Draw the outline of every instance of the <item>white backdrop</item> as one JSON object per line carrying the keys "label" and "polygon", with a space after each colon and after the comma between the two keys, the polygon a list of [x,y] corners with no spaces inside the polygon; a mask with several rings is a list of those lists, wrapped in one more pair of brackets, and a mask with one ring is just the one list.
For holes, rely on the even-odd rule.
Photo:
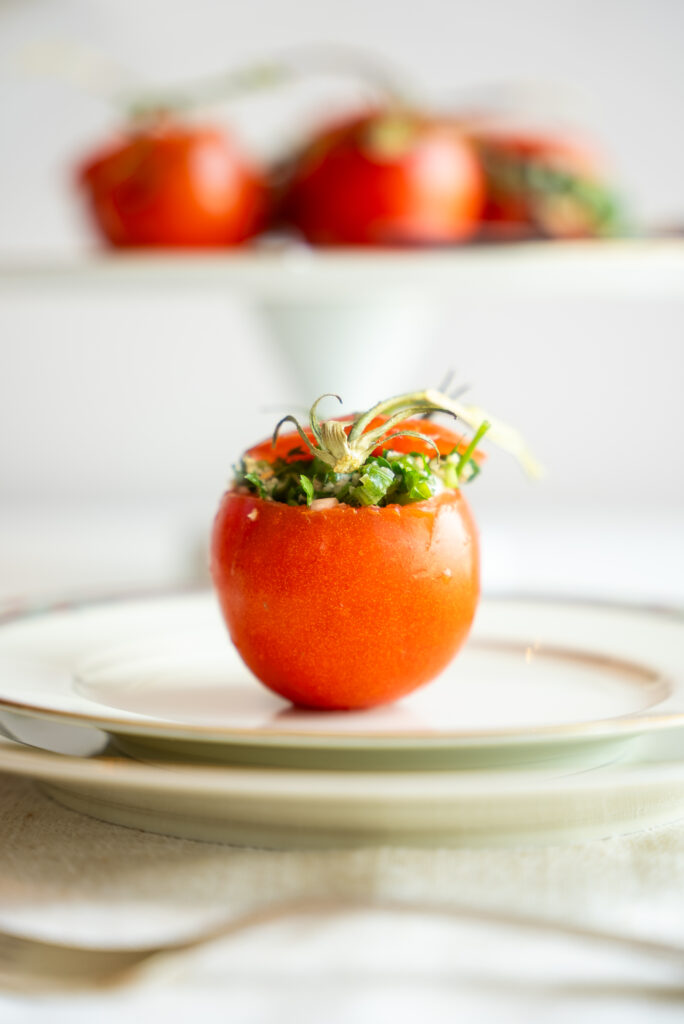
{"label": "white backdrop", "polygon": [[[253,1],[248,5],[152,0],[0,0],[0,249],[3,261],[78,250],[92,241],[70,182],[74,160],[109,131],[116,117],[100,100],[25,71],[27,47],[53,40],[77,41],[104,50],[150,83],[183,80],[302,44],[324,41],[363,46],[404,67],[428,97],[469,96],[491,82],[543,83],[527,90],[559,102],[600,141],[637,219],[651,224],[684,220],[684,149],[678,127],[684,84],[684,6],[674,0],[577,0],[573,3],[430,0],[402,5],[384,0]],[[0,541],[0,569],[8,580],[22,577],[28,552],[36,552],[37,580],[51,557],[64,562],[83,547],[82,521],[100,522],[109,552],[100,574],[116,576],[128,546],[116,542],[113,523],[146,522],[150,541],[125,576],[154,575],[168,562],[179,532],[199,539],[235,457],[248,442],[269,432],[274,415],[263,407],[298,402],[297,386],[251,311],[229,296],[206,290],[164,295],[140,287],[130,291],[3,291],[0,309],[0,495],[6,528]],[[495,457],[471,494],[475,507],[510,560],[516,526],[527,521],[537,537],[556,522],[597,523],[614,539],[611,573],[636,557],[632,583],[653,565],[671,581],[661,590],[682,592],[681,521],[683,514],[681,387],[684,379],[684,300],[639,298],[517,299],[493,296],[454,302],[433,334],[416,340],[420,366],[406,385],[434,383],[453,367],[473,386],[473,399],[520,426],[550,471],[546,483],[532,488],[503,457]],[[324,79],[312,86],[210,112],[231,121],[256,152],[271,151],[293,135],[297,116],[314,116],[323,94],[341,101],[356,94],[348,82]],[[653,548],[653,535],[663,531],[680,546],[671,556]],[[95,565],[104,545],[91,544],[89,556]]]}

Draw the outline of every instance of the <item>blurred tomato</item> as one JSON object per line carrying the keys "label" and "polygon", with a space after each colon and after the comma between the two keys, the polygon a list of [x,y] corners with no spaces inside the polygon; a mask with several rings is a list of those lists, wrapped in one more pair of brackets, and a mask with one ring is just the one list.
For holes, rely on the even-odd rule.
{"label": "blurred tomato", "polygon": [[453,243],[475,234],[484,198],[483,176],[472,145],[453,122],[410,112],[399,111],[367,114],[329,128],[313,139],[296,158],[285,187],[281,210],[284,221],[298,229],[311,243],[338,245],[385,245]]}
{"label": "blurred tomato", "polygon": [[182,124],[164,117],[129,132],[93,155],[80,169],[79,179],[89,198],[96,224],[106,239],[114,246],[152,246],[205,247],[229,245],[242,242],[255,234],[261,226],[265,203],[265,185],[260,175],[249,163],[230,138],[216,128]]}
{"label": "blurred tomato", "polygon": [[578,238],[612,234],[619,230],[620,213],[614,196],[604,182],[596,155],[572,141],[563,138],[498,130],[473,133],[473,140],[480,154],[487,185],[487,196],[482,216],[484,237],[496,240],[540,237],[559,238]]}

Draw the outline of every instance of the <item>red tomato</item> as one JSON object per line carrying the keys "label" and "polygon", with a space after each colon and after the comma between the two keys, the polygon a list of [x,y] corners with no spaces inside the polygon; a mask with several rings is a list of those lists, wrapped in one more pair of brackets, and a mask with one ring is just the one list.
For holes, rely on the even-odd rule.
{"label": "red tomato", "polygon": [[481,156],[487,182],[487,196],[482,215],[484,237],[508,239],[540,237],[568,238],[587,237],[599,233],[598,212],[581,194],[575,194],[566,185],[575,181],[597,187],[601,177],[596,157],[587,149],[569,140],[546,136],[493,130],[476,133],[473,137]]}
{"label": "red tomato", "polygon": [[[245,663],[265,685],[296,704],[323,709],[358,709],[394,701],[435,677],[455,655],[469,633],[479,597],[479,560],[477,534],[472,515],[460,491],[448,491],[426,501],[400,506],[354,508],[344,504],[318,510],[264,500],[247,493],[229,491],[223,497],[213,527],[211,542],[211,574],[230,636]],[[281,438],[283,452],[297,445],[297,434]],[[453,435],[442,430],[444,442],[451,451]],[[262,445],[247,454],[261,453]]]}
{"label": "red tomato", "polygon": [[80,169],[80,182],[88,195],[96,224],[105,238],[114,246],[152,246],[209,247],[239,243],[254,235],[260,227],[265,207],[265,185],[259,173],[252,168],[230,139],[218,129],[185,125],[162,119],[147,127],[131,131],[90,158]]}
{"label": "red tomato", "polygon": [[474,150],[457,126],[449,121],[405,112],[385,112],[365,115],[323,132],[308,146],[296,161],[282,202],[283,218],[314,244],[351,245],[388,245],[453,243],[468,238],[475,232],[484,197],[483,177]]}

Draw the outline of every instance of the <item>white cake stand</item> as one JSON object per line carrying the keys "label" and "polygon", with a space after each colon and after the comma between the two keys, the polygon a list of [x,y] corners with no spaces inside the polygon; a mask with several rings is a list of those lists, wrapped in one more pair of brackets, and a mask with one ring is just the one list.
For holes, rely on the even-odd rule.
{"label": "white cake stand", "polygon": [[444,308],[464,297],[496,298],[515,296],[568,296],[665,297],[684,296],[684,241],[673,239],[471,246],[425,250],[315,250],[291,243],[269,243],[252,248],[212,253],[186,252],[93,253],[55,258],[0,262],[0,289],[42,289],[86,286],[161,289],[217,289],[249,303],[257,310],[273,340],[290,362],[304,398],[329,389],[331,379],[345,396],[358,406],[377,397],[371,384],[369,396],[363,393],[363,380],[372,381],[381,374],[390,392],[421,356],[421,339],[428,338]]}

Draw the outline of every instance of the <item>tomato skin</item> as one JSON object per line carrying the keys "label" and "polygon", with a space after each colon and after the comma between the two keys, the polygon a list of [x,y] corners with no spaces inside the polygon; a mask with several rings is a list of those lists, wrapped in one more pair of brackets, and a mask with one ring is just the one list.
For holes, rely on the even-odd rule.
{"label": "tomato skin", "polygon": [[[473,147],[454,123],[415,114],[379,113],[362,116],[320,133],[297,159],[282,205],[282,218],[300,231],[309,242],[320,245],[394,245],[447,244],[467,239],[475,233],[484,198],[483,176]],[[401,119],[396,129],[400,138],[392,141],[392,118]]]}
{"label": "tomato skin", "polygon": [[252,167],[224,133],[211,127],[192,126],[161,120],[137,131],[133,131],[100,150],[83,164],[79,173],[79,181],[88,198],[95,223],[103,237],[113,246],[215,247],[239,243],[253,236],[261,228],[265,207],[266,187],[260,173]]}
{"label": "tomato skin", "polygon": [[447,665],[465,640],[473,620],[479,595],[479,561],[477,531],[467,504],[459,491],[449,491],[427,501],[401,506],[355,508],[343,504],[318,511],[264,500],[250,494],[230,490],[223,497],[214,524],[211,542],[211,574],[230,636],[246,664],[266,686],[297,705],[323,709],[358,709],[394,701],[432,679]]}

